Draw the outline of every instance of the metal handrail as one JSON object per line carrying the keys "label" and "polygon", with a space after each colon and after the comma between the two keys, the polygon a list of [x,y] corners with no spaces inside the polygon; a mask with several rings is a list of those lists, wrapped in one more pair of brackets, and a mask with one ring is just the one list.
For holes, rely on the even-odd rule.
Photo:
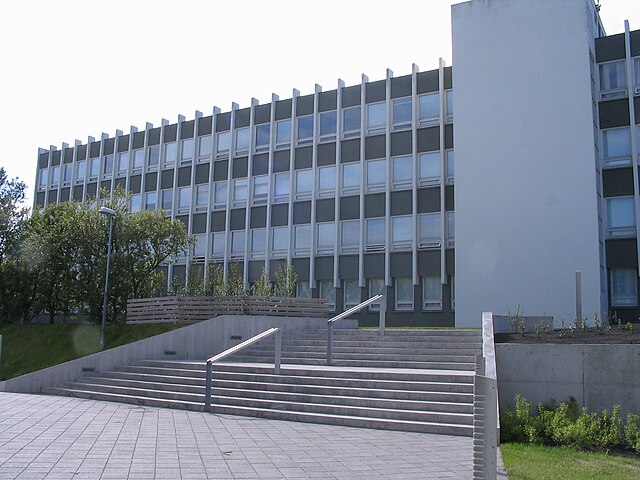
{"label": "metal handrail", "polygon": [[359,311],[365,307],[380,300],[379,323],[379,334],[384,336],[385,326],[386,300],[384,295],[377,295],[351,308],[340,314],[333,317],[327,321],[327,365],[333,365],[333,326],[335,322],[351,315]]}
{"label": "metal handrail", "polygon": [[275,334],[274,369],[274,374],[280,374],[281,358],[281,346],[282,332],[278,327],[273,327],[247,340],[224,351],[211,357],[207,361],[206,379],[205,394],[205,410],[210,412],[211,406],[212,372],[212,367],[213,363],[222,360],[235,353],[263,339]]}

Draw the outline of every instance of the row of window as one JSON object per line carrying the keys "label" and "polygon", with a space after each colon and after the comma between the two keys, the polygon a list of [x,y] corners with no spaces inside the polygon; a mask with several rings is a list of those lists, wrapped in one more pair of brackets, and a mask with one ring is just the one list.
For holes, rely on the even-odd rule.
{"label": "row of window", "polygon": [[[631,132],[630,127],[611,128],[603,131],[603,148],[604,166],[611,167],[627,166],[632,164],[632,151]],[[640,126],[637,126],[637,133],[638,151],[640,151]]]}
{"label": "row of window", "polygon": [[[415,163],[412,155],[392,157],[390,165],[386,159],[369,160],[363,163],[353,162],[341,164],[341,195],[358,194],[363,182],[366,193],[382,192],[386,190],[388,179],[392,190],[409,189],[413,187],[413,178],[417,177],[417,186],[439,185],[441,178],[441,153],[437,151],[419,154]],[[245,206],[249,197],[253,205],[266,204],[270,191],[274,202],[288,202],[290,192],[290,172],[286,171],[274,174],[271,178],[267,175],[253,176],[250,181],[247,177],[235,179],[231,183],[231,201],[233,206]],[[317,197],[333,197],[335,192],[337,165],[318,167],[316,174]],[[313,190],[313,169],[301,169],[294,172],[293,196],[297,201],[311,198]],[[51,175],[49,188],[59,188],[61,166],[54,166],[49,169],[40,169],[39,188],[44,191],[47,187],[49,171]],[[213,208],[226,208],[229,184],[227,180],[213,183]],[[453,184],[454,174],[454,150],[447,150],[445,154],[445,183]],[[196,207],[208,205],[209,185],[197,185]],[[76,184],[83,184],[86,178],[83,160],[76,163]],[[62,185],[71,185],[73,164],[65,164],[63,170]],[[153,195],[149,195],[152,204],[156,204]],[[156,206],[144,206],[153,210]],[[197,199],[203,199],[202,204]],[[248,188],[252,189],[251,195]]]}
{"label": "row of window", "polygon": [[[442,311],[443,307],[442,292],[442,283],[440,277],[432,276],[420,277],[421,293],[421,300],[418,301],[423,311]],[[411,311],[415,310],[414,287],[411,278],[407,277],[393,278],[393,283],[395,302],[393,306],[395,311]],[[361,290],[357,280],[342,280],[343,309],[346,310],[361,303]],[[332,281],[318,281],[319,297],[326,300],[331,310],[336,310],[336,290]],[[367,286],[368,298],[381,294],[387,296],[387,288],[383,279],[369,279]],[[312,297],[308,282],[297,282],[297,297],[308,298]],[[450,290],[451,296],[450,300],[451,310],[454,310],[455,303],[454,288],[454,276],[450,276]],[[380,303],[376,302],[369,305],[368,310],[372,312],[380,312]],[[392,305],[387,305],[388,310]]]}
{"label": "row of window", "polygon": [[[216,232],[212,233],[210,251],[212,259],[221,260],[225,258],[244,259],[246,247],[251,259],[265,259],[268,241],[271,258],[285,258],[290,250],[293,256],[301,257],[309,256],[314,238],[315,253],[319,255],[329,255],[338,252],[344,254],[357,253],[362,250],[360,239],[362,226],[363,232],[364,252],[385,251],[388,244],[392,251],[412,250],[415,230],[417,234],[416,242],[418,249],[439,248],[444,238],[448,247],[454,246],[455,230],[455,212],[446,212],[444,230],[442,226],[442,217],[440,213],[418,214],[415,221],[413,215],[394,216],[390,218],[389,238],[387,243],[387,223],[384,217],[369,218],[362,220],[346,220],[338,222],[316,222],[314,232],[311,224],[304,224],[266,228],[258,228]],[[207,234],[197,234],[194,252],[194,257],[205,258],[207,251]]]}
{"label": "row of window", "polygon": [[640,57],[632,58],[635,81],[627,82],[626,60],[619,60],[602,64],[600,66],[600,78],[601,98],[614,98],[622,96],[627,96],[627,90],[628,84],[640,88]]}
{"label": "row of window", "polygon": [[[125,176],[129,173],[138,173],[142,171],[145,160],[145,149],[136,149],[131,152],[104,155],[102,165],[99,157],[76,161],[76,183],[82,183],[87,176],[91,179],[97,179],[99,175],[109,176],[113,174]],[[164,143],[162,153],[160,144],[147,147],[147,166],[152,169],[161,163],[161,152],[163,168],[174,166],[178,160],[181,165],[192,163],[196,153],[196,141],[192,137],[178,142]],[[291,119],[282,120],[275,123],[275,149],[290,148],[294,137],[298,146],[312,143],[315,129],[313,115],[297,117],[294,123]],[[233,142],[235,155],[248,154],[250,145],[250,130],[248,126],[231,131],[219,132],[216,137],[216,158],[227,158]],[[438,93],[420,95],[418,108],[420,125],[424,125],[438,121],[440,113]],[[392,114],[394,128],[410,128],[412,124],[412,98],[393,99]],[[378,133],[386,128],[386,103],[368,104],[366,117],[367,133]],[[361,128],[361,106],[347,108],[343,110],[343,138],[359,136]],[[319,113],[319,129],[320,141],[336,141],[337,111]],[[255,125],[254,145],[256,153],[268,151],[272,141],[271,124]],[[212,135],[197,137],[197,157],[199,161],[207,161],[211,158],[212,146]],[[73,172],[72,164],[51,167],[52,185],[57,185],[61,174],[63,183],[71,183]],[[452,113],[452,92],[447,90],[446,101],[448,116]],[[39,185],[41,189],[45,188],[46,182],[41,179]]]}

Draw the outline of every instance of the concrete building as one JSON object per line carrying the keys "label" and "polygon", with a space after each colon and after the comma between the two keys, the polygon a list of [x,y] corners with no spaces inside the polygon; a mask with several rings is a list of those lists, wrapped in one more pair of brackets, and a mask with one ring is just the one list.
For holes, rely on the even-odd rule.
{"label": "concrete building", "polygon": [[[230,111],[196,112],[195,118],[138,129],[39,151],[35,208],[56,202],[92,198],[120,186],[131,193],[131,210],[160,208],[184,223],[197,240],[193,253],[167,267],[167,278],[184,282],[188,275],[200,274],[209,263],[239,264],[248,288],[266,268],[272,277],[281,262],[291,260],[299,277],[298,295],[326,297],[339,312],[377,293],[387,294],[388,324],[479,326],[482,311],[505,313],[519,307],[523,313],[573,321],[576,314],[576,271],[580,271],[583,316],[615,309],[622,317],[637,318],[638,243],[636,226],[640,209],[637,190],[638,134],[636,109],[640,108],[640,30],[605,37],[594,0],[541,1],[515,0],[474,0],[452,6],[453,66],[421,72],[415,64],[410,74],[369,81],[363,74],[362,83],[324,91],[317,85],[313,94],[281,99],[275,94],[270,103],[241,108],[234,103]],[[376,304],[359,316],[363,324],[377,322]]]}

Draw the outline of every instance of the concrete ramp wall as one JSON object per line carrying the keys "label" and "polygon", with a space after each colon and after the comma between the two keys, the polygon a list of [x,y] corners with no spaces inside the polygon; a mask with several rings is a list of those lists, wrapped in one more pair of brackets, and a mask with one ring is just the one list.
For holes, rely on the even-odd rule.
{"label": "concrete ramp wall", "polygon": [[[144,360],[159,359],[183,359],[204,360],[272,327],[278,327],[287,332],[312,329],[326,329],[328,319],[320,318],[266,317],[255,316],[225,315],[132,343],[87,356],[15,378],[0,382],[0,391],[23,393],[39,393],[44,388],[63,384],[96,371],[105,371]],[[336,323],[335,328],[358,328],[357,320],[345,319]]]}

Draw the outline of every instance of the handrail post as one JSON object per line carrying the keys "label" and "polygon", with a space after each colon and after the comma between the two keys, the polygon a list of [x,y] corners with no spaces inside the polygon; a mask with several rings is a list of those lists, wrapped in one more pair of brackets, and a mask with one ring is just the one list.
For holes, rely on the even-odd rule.
{"label": "handrail post", "polygon": [[212,377],[212,361],[207,361],[205,393],[205,411],[210,413],[211,409],[211,399]]}
{"label": "handrail post", "polygon": [[386,296],[382,296],[380,300],[379,323],[379,334],[380,336],[384,336],[385,332],[386,316]]}
{"label": "handrail post", "polygon": [[332,354],[333,352],[333,322],[329,321],[327,325],[327,365],[330,366],[333,364]]}
{"label": "handrail post", "polygon": [[282,340],[282,330],[278,330],[276,333],[275,338],[274,364],[274,372],[277,376],[280,374],[281,362]]}

